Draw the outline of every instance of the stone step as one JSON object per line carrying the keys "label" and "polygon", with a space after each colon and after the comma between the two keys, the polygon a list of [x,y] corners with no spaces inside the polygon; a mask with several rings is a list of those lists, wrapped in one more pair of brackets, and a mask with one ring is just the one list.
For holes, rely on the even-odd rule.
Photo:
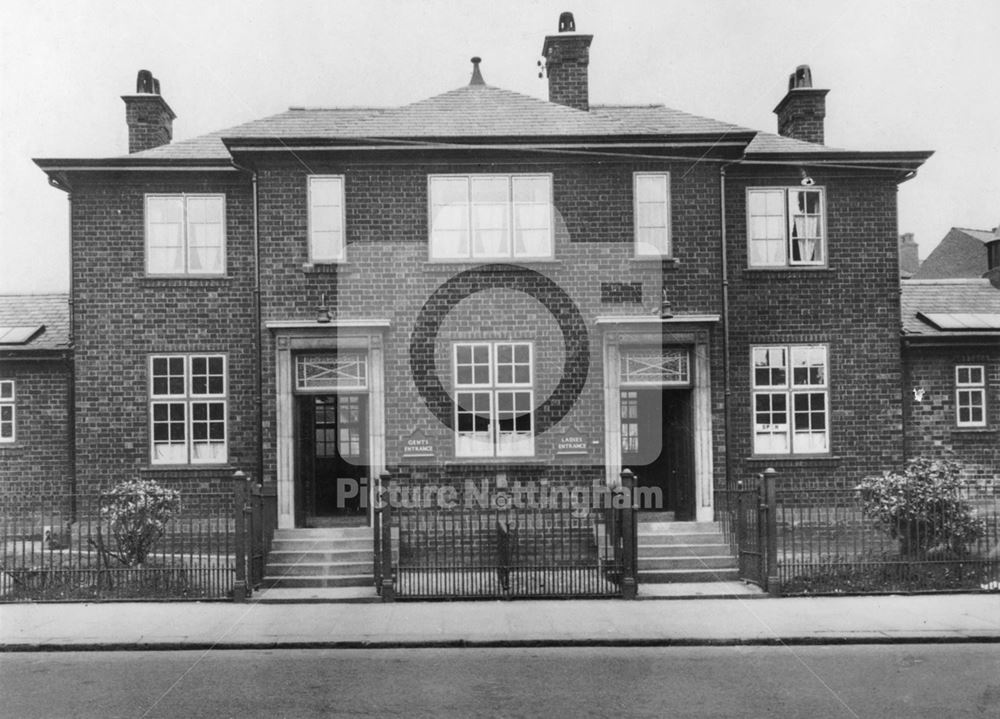
{"label": "stone step", "polygon": [[722,535],[710,533],[695,533],[679,535],[650,533],[639,532],[638,537],[639,546],[648,545],[675,545],[698,544],[715,544],[729,546]]}
{"label": "stone step", "polygon": [[738,580],[738,570],[734,568],[720,568],[718,569],[662,569],[643,571],[638,572],[639,585],[648,584],[682,582],[700,582],[733,581]]}
{"label": "stone step", "polygon": [[268,561],[283,564],[290,564],[300,562],[316,563],[327,562],[370,562],[374,556],[374,552],[370,547],[362,549],[344,549],[336,546],[331,548],[310,549],[306,550],[294,549],[286,549],[272,550],[268,556]]}
{"label": "stone step", "polygon": [[372,562],[340,562],[336,563],[328,562],[315,563],[299,562],[288,564],[282,564],[269,561],[264,572],[266,576],[288,577],[295,576],[334,576],[355,575],[367,573],[371,575],[373,568]]}
{"label": "stone step", "polygon": [[365,550],[372,551],[373,543],[373,538],[369,536],[365,538],[328,539],[312,538],[276,538],[272,540],[271,551],[320,551],[353,550]]}
{"label": "stone step", "polygon": [[735,557],[728,555],[702,556],[674,556],[642,557],[638,558],[638,569],[640,573],[647,570],[700,569],[734,569],[738,567]]}
{"label": "stone step", "polygon": [[328,538],[332,539],[372,537],[373,529],[366,526],[360,527],[301,528],[294,528],[276,529],[274,533],[274,539],[303,539]]}
{"label": "stone step", "polygon": [[718,543],[647,543],[640,541],[638,548],[638,557],[686,556],[730,555],[730,550],[728,544]]}
{"label": "stone step", "polygon": [[357,587],[374,586],[373,573],[370,571],[364,574],[342,575],[290,576],[286,577],[265,575],[263,586],[267,588],[297,588],[320,587]]}
{"label": "stone step", "polygon": [[674,535],[678,534],[721,533],[721,527],[719,523],[715,522],[662,522],[658,521],[654,522],[645,522],[640,520],[638,524],[638,529],[640,533],[665,533]]}

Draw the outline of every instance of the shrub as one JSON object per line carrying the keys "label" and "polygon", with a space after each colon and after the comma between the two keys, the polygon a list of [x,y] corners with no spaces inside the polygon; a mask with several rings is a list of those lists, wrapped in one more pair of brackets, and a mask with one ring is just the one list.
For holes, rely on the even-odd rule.
{"label": "shrub", "polygon": [[956,559],[968,555],[968,546],[984,532],[983,522],[976,518],[970,504],[962,498],[961,491],[967,482],[961,478],[961,465],[953,461],[920,457],[910,460],[902,472],[885,472],[880,476],[866,477],[856,489],[861,500],[864,515],[880,523],[900,545],[901,556],[914,559]]}
{"label": "shrub", "polygon": [[128,567],[143,564],[155,544],[162,536],[168,522],[180,510],[180,493],[176,490],[168,489],[151,480],[131,480],[121,482],[102,497],[101,516],[108,521],[118,548],[117,558]]}

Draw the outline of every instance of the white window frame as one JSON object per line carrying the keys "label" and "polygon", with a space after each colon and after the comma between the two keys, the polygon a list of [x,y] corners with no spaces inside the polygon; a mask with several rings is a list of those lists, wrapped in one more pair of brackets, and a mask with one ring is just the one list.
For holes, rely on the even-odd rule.
{"label": "white window frame", "polygon": [[[165,353],[150,355],[148,359],[149,449],[150,462],[154,465],[201,465],[224,464],[228,462],[229,419],[228,414],[228,357],[222,353]],[[179,442],[158,442],[156,438],[156,427],[164,421],[155,419],[157,406],[166,406],[168,414],[167,423],[171,423],[170,415],[172,407],[183,407],[183,457],[166,456],[158,457],[157,447],[162,444],[180,446]],[[194,437],[194,424],[205,422],[210,437],[211,424],[218,424],[220,420],[211,418],[211,409],[206,410],[205,420],[196,420],[194,408],[198,405],[221,405],[223,436],[221,440],[221,453],[216,456],[197,457],[195,444],[220,445],[220,441],[197,443]],[[206,363],[206,377],[212,377],[208,363],[215,359],[222,359],[222,392],[212,392],[210,383],[206,383],[205,392],[195,392],[193,366],[195,359],[204,359]],[[156,392],[155,381],[160,376],[182,376],[182,392],[171,391],[168,378],[167,392]],[[175,358],[182,359],[182,375],[169,375],[169,361]],[[154,366],[158,360],[168,361],[168,375],[155,375]]]}
{"label": "white window frame", "polygon": [[[470,174],[428,174],[428,260],[437,263],[474,262],[484,260],[510,260],[543,261],[554,259],[555,243],[555,217],[553,197],[553,173],[474,173]],[[474,180],[486,181],[505,179],[507,184],[505,239],[506,252],[493,254],[487,253],[477,254],[475,245],[472,185]],[[548,232],[547,252],[542,254],[518,253],[516,243],[517,204],[514,199],[514,184],[517,179],[546,179],[548,187],[547,212]],[[435,209],[434,194],[435,180],[466,180],[465,220],[465,242],[468,250],[467,254],[442,256],[435,253]]]}
{"label": "white window frame", "polygon": [[[452,353],[454,400],[455,457],[477,457],[482,458],[535,456],[534,351],[532,342],[516,341],[472,341],[454,343]],[[459,348],[472,348],[473,353],[477,347],[487,349],[488,380],[478,380],[474,368],[484,363],[472,361],[461,365],[472,367],[471,381],[462,382],[459,378]],[[459,395],[472,397],[472,413],[483,399],[488,403],[488,429],[484,432],[460,432],[460,414],[469,414],[468,403],[459,402]],[[527,402],[530,429],[527,435],[516,431],[502,432],[500,426],[501,414],[518,416],[517,399],[525,397]],[[517,367],[523,367],[525,363],[516,361],[516,347],[528,347],[528,381],[517,381]],[[511,347],[511,363],[500,363],[500,347]],[[501,366],[512,368],[509,382],[501,379]],[[501,410],[501,398],[510,395],[511,409]],[[502,421],[510,421],[510,417],[504,417]],[[473,435],[484,435],[477,438]]]}
{"label": "white window frame", "polygon": [[[644,172],[633,172],[633,207],[634,247],[635,257],[644,259],[671,258],[673,254],[671,224],[671,178],[669,172]],[[661,204],[665,223],[662,229],[663,250],[658,250],[654,246],[640,241],[641,230],[645,228],[640,224],[642,214],[640,210],[642,204]],[[639,189],[640,181],[644,178],[663,178],[665,187],[664,197],[660,203],[648,203],[640,202],[640,193]],[[648,229],[659,229],[660,225],[650,225]],[[643,251],[647,247],[653,247],[653,251]]]}
{"label": "white window frame", "polygon": [[[831,445],[830,406],[829,347],[823,344],[752,345],[750,355],[751,405],[751,419],[753,450],[754,456],[785,455],[812,456],[829,454]],[[768,383],[757,382],[757,352],[784,352],[783,365],[769,365],[772,373],[776,370],[782,373]],[[806,381],[795,381],[796,357],[822,350],[821,377],[813,382],[812,371],[817,365],[806,365]],[[810,423],[817,415],[822,416],[823,428],[799,430],[796,426],[797,415],[806,414]],[[759,423],[758,419],[761,412],[784,415],[784,423]],[[769,397],[769,409],[763,410],[758,407],[758,399]],[[822,397],[823,409],[817,410],[812,407],[814,397]],[[804,398],[809,406],[804,411],[798,408],[796,400]],[[775,398],[781,399],[785,410],[773,410]],[[784,438],[784,447],[774,447],[773,440]],[[814,444],[817,437],[821,439],[821,447]]]}
{"label": "white window frame", "polygon": [[[227,268],[227,215],[226,196],[221,193],[147,193],[144,197],[144,222],[146,275],[154,277],[225,276]],[[157,199],[182,199],[182,224],[181,251],[183,258],[183,269],[176,271],[158,269],[154,270],[150,265],[151,236],[150,229],[150,213],[149,208],[150,200]],[[190,199],[218,199],[221,203],[220,268],[211,270],[191,270],[191,249],[189,240],[188,203]]]}
{"label": "white window frame", "polygon": [[[345,175],[309,175],[307,188],[308,260],[310,264],[330,264],[342,262],[346,259],[346,239],[345,235],[346,219],[345,188]],[[317,235],[321,231],[316,228],[314,220],[316,193],[314,187],[320,183],[335,183],[339,186],[335,191],[339,200],[339,227],[335,230],[323,230],[322,232],[336,233],[338,237],[332,254],[321,254],[317,252]],[[336,207],[336,205],[326,205],[325,206]]]}
{"label": "white window frame", "polygon": [[[800,187],[796,186],[759,186],[746,188],[746,197],[747,267],[752,268],[812,267],[824,267],[828,266],[829,242],[828,237],[825,187],[819,186]],[[754,262],[753,243],[759,239],[754,236],[754,217],[751,206],[751,199],[754,194],[777,193],[782,193],[782,231],[783,257],[781,262]],[[801,192],[810,192],[817,193],[819,197],[819,260],[794,260],[793,238],[794,228],[794,216],[791,210],[791,195]]]}
{"label": "white window frame", "polygon": [[[0,443],[12,443],[16,442],[16,386],[15,380],[0,380]],[[9,411],[9,419],[3,419],[4,410]],[[4,428],[9,426],[9,436],[4,436]]]}
{"label": "white window frame", "polygon": [[[957,427],[987,427],[986,382],[985,365],[964,364],[955,366],[955,414]],[[976,408],[982,416],[977,420],[972,417]],[[963,410],[968,410],[969,419],[962,419]]]}

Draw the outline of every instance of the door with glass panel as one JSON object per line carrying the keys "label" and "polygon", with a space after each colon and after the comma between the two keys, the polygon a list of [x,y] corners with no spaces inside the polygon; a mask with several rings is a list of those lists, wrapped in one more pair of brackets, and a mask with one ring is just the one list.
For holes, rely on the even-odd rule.
{"label": "door with glass panel", "polygon": [[692,398],[688,352],[686,348],[623,348],[619,395],[622,466],[629,469],[636,475],[638,487],[646,488],[656,501],[640,508],[649,510],[671,512],[676,520],[693,520],[695,508],[694,496]]}
{"label": "door with glass panel", "polygon": [[368,503],[369,465],[369,407],[367,354],[361,350],[309,355],[301,355],[296,358],[296,448],[296,505],[297,523],[314,524],[317,517],[366,517]]}

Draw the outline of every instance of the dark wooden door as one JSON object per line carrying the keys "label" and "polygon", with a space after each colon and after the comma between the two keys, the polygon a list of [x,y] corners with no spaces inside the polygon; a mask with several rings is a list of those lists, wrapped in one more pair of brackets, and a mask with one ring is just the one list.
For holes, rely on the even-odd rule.
{"label": "dark wooden door", "polygon": [[367,396],[355,394],[328,395],[300,397],[300,486],[305,498],[305,513],[310,516],[320,516],[364,514],[366,505],[361,499],[367,494],[368,464],[368,435]]}
{"label": "dark wooden door", "polygon": [[675,512],[675,519],[692,519],[694,514],[692,458],[693,430],[691,423],[691,390],[682,390],[655,388],[638,388],[621,390],[622,464],[637,476],[637,486],[658,489],[663,504],[642,509]]}

